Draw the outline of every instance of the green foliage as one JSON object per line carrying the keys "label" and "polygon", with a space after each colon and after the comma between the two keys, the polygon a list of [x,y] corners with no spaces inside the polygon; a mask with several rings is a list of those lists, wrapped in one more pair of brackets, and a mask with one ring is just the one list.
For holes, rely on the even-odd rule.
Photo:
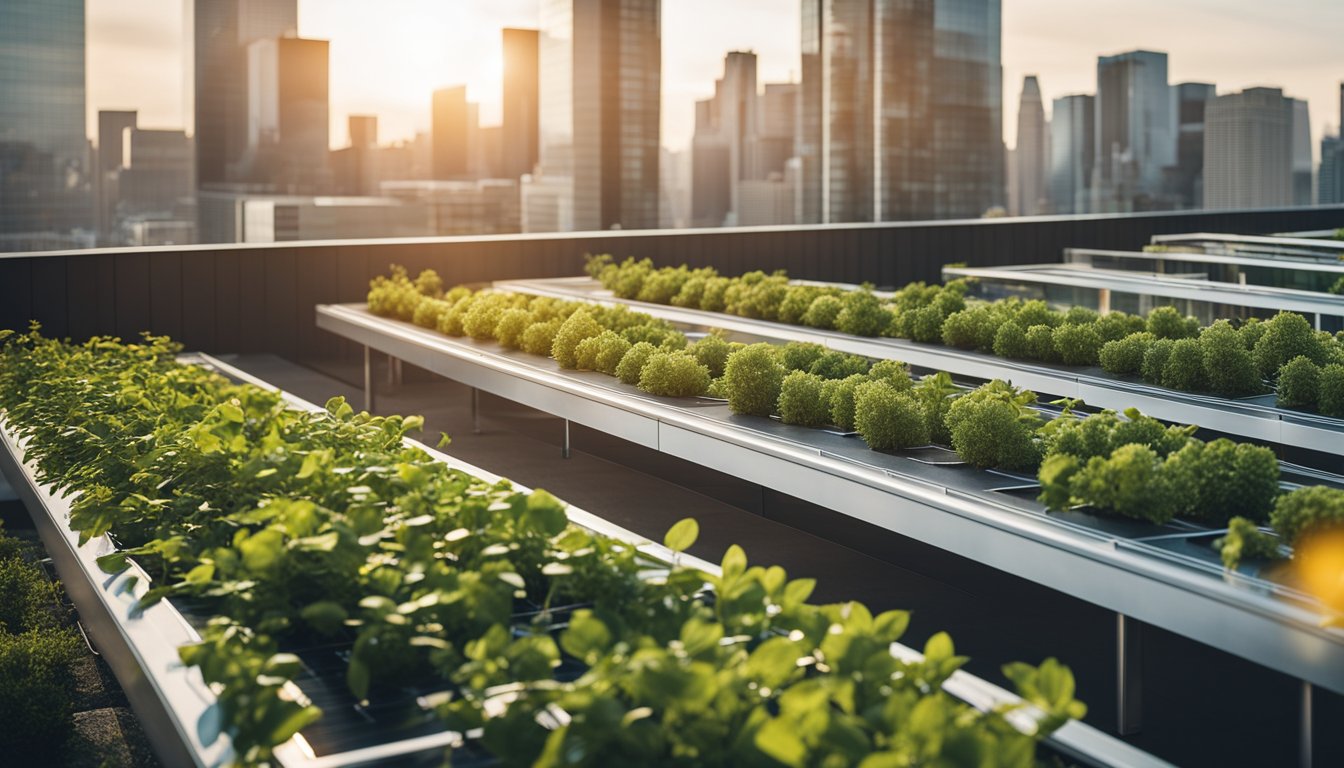
{"label": "green foliage", "polygon": [[453,305],[449,302],[437,299],[425,298],[418,303],[413,313],[412,322],[418,326],[436,330],[440,319]]}
{"label": "green foliage", "polygon": [[746,415],[769,416],[776,406],[785,372],[778,360],[773,346],[767,343],[757,343],[731,354],[726,364],[723,379],[729,405],[733,412]]}
{"label": "green foliage", "polygon": [[1252,559],[1271,560],[1281,558],[1280,549],[1281,543],[1278,537],[1262,532],[1255,523],[1244,518],[1237,517],[1230,520],[1228,524],[1228,533],[1214,542],[1214,548],[1219,550],[1224,566],[1230,570],[1235,569],[1243,560]]}
{"label": "green foliage", "polygon": [[707,391],[710,383],[709,369],[697,362],[693,356],[684,352],[665,352],[659,351],[650,356],[641,371],[638,385],[640,389],[651,394],[669,397],[688,397],[704,395]]}
{"label": "green foliage", "polygon": [[[636,549],[568,524],[563,504],[541,490],[528,494],[466,475],[403,440],[421,420],[359,414],[337,397],[320,414],[289,410],[279,395],[174,362],[175,347],[162,338],[127,346],[106,338],[71,346],[27,336],[6,343],[0,359],[0,404],[42,483],[72,498],[71,526],[86,538],[110,531],[124,548],[101,563],[116,571],[132,556],[155,578],[147,600],[184,597],[215,618],[177,654],[211,686],[239,764],[267,764],[275,747],[322,715],[283,693],[303,664],[279,648],[346,642],[345,676],[350,693],[376,707],[402,699],[407,685],[436,686],[453,694],[424,697],[446,728],[480,734],[479,746],[503,764],[547,764],[567,755],[592,765],[767,764],[849,765],[864,762],[1031,766],[1036,742],[1066,718],[1082,715],[1068,672],[1050,660],[1036,668],[1014,665],[1005,671],[1040,709],[1020,732],[999,710],[979,712],[945,694],[943,684],[965,661],[941,632],[925,644],[923,661],[901,662],[889,652],[910,621],[902,611],[873,615],[861,604],[811,605],[812,580],[789,580],[783,569],[750,565],[741,547],[730,547],[716,576],[671,564],[654,578]],[[62,734],[45,727],[62,708],[41,655],[58,655],[51,639],[18,650],[0,637],[0,742],[16,760],[26,746],[59,743]],[[664,540],[675,551],[694,544],[695,524],[682,522]],[[549,730],[543,713],[566,712],[568,723]],[[783,374],[767,348],[765,361]],[[750,346],[732,360],[761,351]]]}
{"label": "green foliage", "polygon": [[1058,355],[1055,346],[1052,326],[1041,324],[1037,324],[1027,328],[1026,335],[1026,341],[1027,357],[1043,362],[1058,362]]}
{"label": "green foliage", "polygon": [[1321,368],[1305,356],[1298,356],[1286,363],[1279,371],[1277,387],[1277,401],[1280,406],[1291,408],[1315,409],[1319,400]]}
{"label": "green foliage", "polygon": [[1312,486],[1298,489],[1280,497],[1270,515],[1270,523],[1285,541],[1295,545],[1305,536],[1319,530],[1344,525],[1344,491],[1324,486]]}
{"label": "green foliage", "polygon": [[597,371],[614,376],[621,361],[633,345],[612,330],[605,330],[600,335],[584,339],[576,349],[577,368]]}
{"label": "green foliage", "polygon": [[1106,342],[1099,351],[1098,356],[1101,367],[1108,372],[1117,375],[1138,375],[1141,370],[1144,357],[1154,339],[1153,335],[1145,331],[1132,333],[1120,339]]}
{"label": "green foliage", "polygon": [[1322,368],[1319,380],[1319,409],[1322,414],[1338,418],[1344,418],[1344,364],[1332,363]]}
{"label": "green foliage", "polygon": [[1176,500],[1168,476],[1161,472],[1162,461],[1152,449],[1141,445],[1132,444],[1119,447],[1109,458],[1093,457],[1070,478],[1071,495],[1098,508],[1125,516],[1148,520],[1155,523],[1163,523],[1171,519],[1176,510]]}
{"label": "green foliage", "polygon": [[829,288],[811,285],[796,285],[788,288],[778,308],[778,321],[789,324],[803,324],[803,318],[815,299],[823,295],[839,295],[838,289]]}
{"label": "green foliage", "polygon": [[843,309],[843,303],[839,297],[832,295],[823,295],[817,297],[812,303],[802,317],[803,324],[812,327],[822,329],[834,329],[836,320]]}
{"label": "green foliage", "polygon": [[1261,382],[1257,374],[1252,354],[1246,346],[1240,333],[1226,321],[1219,321],[1203,330],[1199,338],[1203,358],[1204,380],[1211,391],[1227,397],[1237,397],[1254,394],[1261,390]]}
{"label": "green foliage", "polygon": [[525,352],[536,355],[545,356],[550,355],[556,337],[564,321],[558,318],[545,321],[532,323],[524,331],[521,338],[520,348]]}
{"label": "green foliage", "polygon": [[1067,323],[1053,330],[1053,340],[1055,348],[1062,362],[1067,365],[1095,365],[1102,340],[1092,326],[1085,323],[1073,324]]}
{"label": "green foliage", "polygon": [[[1257,522],[1265,521],[1279,492],[1279,466],[1277,458],[1271,449],[1246,443],[1234,443],[1224,437],[1204,444],[1189,476],[1198,489],[1198,500],[1189,515],[1216,525],[1224,524],[1232,517],[1245,517]],[[1191,451],[1199,441],[1192,441]]]}
{"label": "green foliage", "polygon": [[1146,331],[1146,323],[1143,318],[1118,311],[1114,311],[1100,317],[1093,323],[1093,327],[1103,344],[1124,338],[1132,334]]}
{"label": "green foliage", "polygon": [[729,277],[715,276],[706,280],[699,308],[706,311],[721,312],[726,308],[725,294],[732,281]]}
{"label": "green foliage", "polygon": [[1144,356],[1140,371],[1142,378],[1150,384],[1161,385],[1163,380],[1165,369],[1175,343],[1172,339],[1161,338],[1149,344]]}
{"label": "green foliage", "polygon": [[527,309],[514,307],[508,309],[501,313],[494,331],[494,336],[501,346],[510,349],[518,349],[522,347],[524,334],[533,321],[533,313]]}
{"label": "green foliage", "polygon": [[855,397],[858,386],[869,381],[868,375],[855,374],[843,379],[823,381],[823,398],[829,410],[830,422],[842,430],[851,431],[855,429]]}
{"label": "green foliage", "polygon": [[1042,420],[1029,406],[1035,399],[1034,394],[1013,388],[1004,382],[996,380],[954,400],[948,408],[946,420],[952,446],[964,461],[979,467],[998,467],[1006,469],[1032,469],[1039,463],[1041,456],[1035,433]]}
{"label": "green foliage", "polygon": [[688,351],[695,357],[698,362],[709,370],[712,378],[717,378],[723,375],[727,360],[732,350],[732,345],[717,333],[712,333],[702,338],[689,347]]}
{"label": "green foliage", "polygon": [[943,324],[943,341],[948,345],[966,349],[991,350],[998,326],[995,314],[989,305],[982,304],[964,309],[947,317]]}
{"label": "green foliage", "polygon": [[551,349],[551,355],[563,369],[572,369],[577,367],[577,346],[585,339],[600,335],[604,329],[597,322],[587,311],[582,309],[573,313],[559,328],[555,335]]}
{"label": "green foliage", "polygon": [[951,439],[946,420],[947,415],[953,401],[962,391],[953,381],[948,373],[940,371],[923,377],[912,389],[912,394],[921,405],[924,411],[930,439],[934,442],[943,445],[950,445]]}
{"label": "green foliage", "polygon": [[631,346],[619,363],[616,369],[616,375],[622,382],[632,385],[638,385],[642,376],[643,369],[651,357],[658,352],[658,348],[647,342],[640,342]]}
{"label": "green foliage", "polygon": [[823,394],[825,381],[819,376],[794,369],[783,379],[778,402],[778,411],[783,423],[807,426],[819,426],[827,424],[830,420],[830,413],[827,401]]}
{"label": "green foliage", "polygon": [[36,566],[17,556],[0,558],[0,634],[16,634],[55,626],[53,611],[56,605],[57,593],[56,587],[48,581]]}
{"label": "green foliage", "polygon": [[466,335],[477,340],[488,340],[494,338],[495,330],[504,312],[510,308],[511,297],[505,294],[493,293],[478,294],[470,309],[462,318],[462,328]]}
{"label": "green foliage", "polygon": [[1200,344],[1196,339],[1182,338],[1173,342],[1162,372],[1161,382],[1163,386],[1184,391],[1198,391],[1206,388],[1204,354]]}
{"label": "green foliage", "polygon": [[882,302],[868,289],[846,292],[842,299],[842,308],[834,322],[835,329],[845,333],[861,336],[876,336],[891,323],[891,312],[882,306]]}
{"label": "green foliage", "polygon": [[1267,379],[1277,378],[1280,368],[1296,357],[1303,356],[1317,365],[1324,364],[1326,355],[1319,338],[1305,318],[1295,313],[1281,312],[1265,324],[1265,329],[1253,346],[1253,352],[1256,364],[1261,376]]}
{"label": "green foliage", "polygon": [[0,632],[0,721],[5,724],[0,730],[0,748],[7,763],[14,765],[36,765],[50,762],[54,754],[58,754],[73,732],[72,717],[74,686],[70,667],[78,657],[81,646],[73,630],[52,628],[16,634]]}
{"label": "green foliage", "polygon": [[881,360],[871,366],[867,374],[870,380],[877,381],[884,381],[900,392],[909,392],[913,386],[909,370],[904,363],[894,360]]}
{"label": "green foliage", "polygon": [[807,370],[826,379],[840,379],[851,375],[865,373],[869,368],[869,361],[864,357],[832,350],[828,350],[813,361]]}
{"label": "green foliage", "polygon": [[417,308],[423,297],[409,278],[404,268],[398,265],[392,265],[389,276],[380,276],[371,281],[367,300],[369,311],[374,314],[409,321],[413,320]]}
{"label": "green foliage", "polygon": [[1022,327],[1015,321],[1009,320],[1000,325],[995,334],[993,345],[993,351],[997,356],[1013,359],[1023,359],[1029,357],[1029,351],[1026,334]]}
{"label": "green foliage", "polygon": [[872,450],[890,450],[924,445],[930,442],[925,413],[920,403],[908,394],[901,392],[885,381],[871,381],[859,385],[855,391],[855,428]]}
{"label": "green foliage", "polygon": [[789,371],[807,371],[827,350],[823,345],[810,342],[794,342],[785,343],[778,351],[780,363]]}
{"label": "green foliage", "polygon": [[1170,339],[1174,340],[1192,337],[1199,326],[1192,318],[1183,317],[1174,307],[1162,306],[1152,310],[1147,317],[1147,326],[1146,330],[1158,339]]}

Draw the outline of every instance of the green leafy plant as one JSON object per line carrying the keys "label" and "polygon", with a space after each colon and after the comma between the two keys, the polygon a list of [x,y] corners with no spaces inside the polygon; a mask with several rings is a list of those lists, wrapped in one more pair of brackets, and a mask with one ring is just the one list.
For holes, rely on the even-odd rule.
{"label": "green leafy plant", "polygon": [[561,368],[574,369],[578,364],[576,352],[579,344],[586,339],[600,335],[604,329],[586,310],[578,310],[569,316],[559,328],[555,335],[550,352]]}
{"label": "green leafy plant", "polygon": [[826,380],[823,384],[822,397],[829,411],[831,423],[843,430],[850,431],[855,429],[855,399],[858,386],[869,381],[868,375],[854,374],[843,379]]}
{"label": "green leafy plant", "polygon": [[830,422],[830,412],[827,401],[823,394],[825,381],[819,376],[794,369],[782,381],[778,404],[778,411],[783,423],[807,426],[820,426]]}
{"label": "green leafy plant", "polygon": [[1098,360],[1102,368],[1108,372],[1117,375],[1139,375],[1145,354],[1155,338],[1152,334],[1145,331],[1130,334],[1120,339],[1106,342],[1098,351]]}
{"label": "green leafy plant", "polygon": [[924,445],[929,442],[929,437],[926,416],[920,403],[910,395],[898,390],[886,381],[869,381],[858,386],[855,391],[855,428],[873,450],[890,450]]}
{"label": "green leafy plant", "polygon": [[616,374],[623,383],[637,385],[641,378],[643,369],[651,357],[658,352],[658,348],[648,342],[640,342],[633,345],[622,358],[616,369]]}
{"label": "green leafy plant", "polygon": [[1034,394],[1016,389],[1004,382],[996,380],[952,401],[947,411],[946,422],[953,447],[964,461],[979,467],[999,467],[1007,469],[1032,469],[1039,463],[1041,455],[1036,432],[1042,421],[1039,415],[1028,406],[1035,400]]}
{"label": "green leafy plant", "polygon": [[724,387],[730,407],[735,413],[750,415],[767,416],[773,413],[777,403],[785,371],[778,361],[773,346],[767,343],[758,343],[750,345],[730,356],[725,366]]}
{"label": "green leafy plant", "polygon": [[1292,408],[1314,409],[1319,401],[1321,369],[1307,357],[1299,355],[1289,361],[1280,369],[1277,387],[1277,400],[1280,405]]}
{"label": "green leafy plant", "polygon": [[1102,344],[1102,339],[1090,324],[1082,323],[1076,324],[1066,323],[1054,329],[1053,340],[1055,348],[1064,365],[1095,365],[1098,361],[1098,353]]}
{"label": "green leafy plant", "polygon": [[670,397],[685,397],[705,395],[710,383],[709,370],[692,356],[684,352],[663,352],[659,351],[650,356],[642,368],[638,385],[640,389],[651,394]]}

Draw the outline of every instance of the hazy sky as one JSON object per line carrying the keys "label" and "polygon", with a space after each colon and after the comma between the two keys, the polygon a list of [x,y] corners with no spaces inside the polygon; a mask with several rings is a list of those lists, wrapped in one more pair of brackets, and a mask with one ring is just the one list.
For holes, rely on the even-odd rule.
{"label": "hazy sky", "polygon": [[[1038,74],[1046,101],[1065,94],[1094,91],[1096,55],[1140,48],[1168,51],[1171,82],[1194,80],[1216,83],[1220,93],[1257,85],[1283,86],[1288,94],[1310,100],[1314,144],[1326,126],[1338,124],[1338,84],[1344,77],[1344,0],[1003,0],[1003,55],[1006,141],[1015,144],[1017,103],[1024,74]],[[536,0],[300,0],[300,34],[331,41],[332,146],[345,145],[347,114],[378,114],[381,140],[403,139],[429,127],[430,91],[439,86],[467,83],[470,98],[480,102],[483,124],[498,123],[501,78],[500,27],[537,25]],[[663,0],[663,144],[676,148],[687,146],[692,132],[695,100],[710,95],[728,50],[754,50],[758,55],[758,80],[764,82],[795,80],[798,72],[799,0]],[[88,0],[90,132],[99,109],[135,108],[147,127],[189,126],[185,5],[191,0]]]}

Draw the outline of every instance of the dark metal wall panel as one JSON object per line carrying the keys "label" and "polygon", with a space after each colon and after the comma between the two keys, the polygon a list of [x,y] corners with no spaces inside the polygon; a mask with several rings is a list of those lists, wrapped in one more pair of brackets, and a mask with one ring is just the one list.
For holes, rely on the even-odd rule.
{"label": "dark metal wall panel", "polygon": [[111,332],[126,340],[136,339],[140,333],[151,327],[150,299],[149,256],[144,253],[118,253],[110,257],[115,260],[114,280],[117,310],[114,327]]}
{"label": "dark metal wall panel", "polygon": [[220,251],[213,254],[214,283],[216,300],[215,323],[216,346],[212,351],[242,351],[242,320],[243,308],[241,278],[241,253],[237,251]]}
{"label": "dark metal wall panel", "polygon": [[182,255],[177,253],[154,252],[149,254],[150,318],[148,329],[157,335],[164,335],[181,339],[183,330],[182,318],[184,298],[182,275]]}
{"label": "dark metal wall panel", "polygon": [[302,312],[298,300],[297,249],[283,248],[269,253],[264,262],[264,282],[258,285],[259,292],[264,294],[264,318],[272,338],[265,350],[289,357],[295,357],[298,347],[298,324],[303,323],[310,324],[314,321],[311,307]]}
{"label": "dark metal wall panel", "polygon": [[219,309],[217,281],[216,254],[205,252],[185,252],[181,260],[182,330],[181,341],[189,349],[218,349],[217,320]]}
{"label": "dark metal wall panel", "polygon": [[46,335],[54,337],[64,337],[69,335],[68,296],[66,289],[67,265],[64,259],[54,263],[49,260],[37,260],[32,264],[31,283],[32,301],[31,314],[42,323]]}
{"label": "dark metal wall panel", "polygon": [[32,265],[35,259],[0,259],[0,328],[12,329],[22,331],[27,329],[29,322],[32,318]]}
{"label": "dark metal wall panel", "polygon": [[72,256],[67,261],[66,284],[65,289],[69,300],[68,315],[68,336],[77,341],[82,341],[98,333],[99,325],[99,276],[98,263],[108,261],[103,257],[90,255],[86,256]]}
{"label": "dark metal wall panel", "polygon": [[237,320],[239,332],[237,351],[247,353],[269,351],[277,351],[272,329],[268,327],[265,316],[266,278],[266,262],[272,253],[269,249],[239,251],[238,256],[238,292],[237,299],[239,312]]}

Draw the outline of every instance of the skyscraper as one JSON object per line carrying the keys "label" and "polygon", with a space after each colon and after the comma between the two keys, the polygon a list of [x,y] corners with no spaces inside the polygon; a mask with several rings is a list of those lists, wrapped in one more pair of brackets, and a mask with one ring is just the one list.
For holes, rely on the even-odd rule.
{"label": "skyscraper", "polygon": [[1163,194],[1164,169],[1175,164],[1176,145],[1167,73],[1167,54],[1140,50],[1099,58],[1097,68],[1096,127],[1096,171],[1094,175],[1093,210],[1097,212],[1124,212],[1172,207]]}
{"label": "skyscraper", "polygon": [[1017,170],[1017,198],[1019,210],[1010,212],[1019,215],[1037,215],[1049,211],[1049,201],[1047,176],[1049,163],[1048,148],[1050,135],[1044,112],[1038,80],[1035,75],[1025,77],[1019,105],[1017,139],[1015,158]]}
{"label": "skyscraper", "polygon": [[540,54],[540,174],[524,187],[524,228],[529,231],[653,228],[658,224],[661,69],[661,0],[544,0],[541,5]]}
{"label": "skyscraper", "polygon": [[63,233],[93,225],[89,191],[90,165],[85,124],[85,5],[83,0],[7,0],[0,4],[0,169],[0,237],[31,233]]}
{"label": "skyscraper", "polygon": [[1207,83],[1188,82],[1175,85],[1171,88],[1177,125],[1176,161],[1170,177],[1171,189],[1174,205],[1183,208],[1199,208],[1203,206],[1203,181],[1205,114],[1207,102],[1216,96],[1215,85]]}
{"label": "skyscraper", "polygon": [[[715,83],[715,97],[697,104],[696,132],[693,138],[692,205],[694,226],[709,226],[736,225],[738,218],[741,182],[753,177],[749,156],[759,132],[757,109],[756,54],[749,52],[729,52],[724,61],[724,76]],[[718,202],[720,185],[726,192],[726,208],[720,213]],[[706,201],[706,195],[714,196],[714,205]],[[711,153],[715,159],[707,160],[705,153]]]}
{"label": "skyscraper", "polygon": [[1204,156],[1205,208],[1216,209],[1284,206],[1292,204],[1293,140],[1293,100],[1284,97],[1281,88],[1250,88],[1242,92],[1215,97],[1207,106]]}
{"label": "skyscraper", "polygon": [[750,176],[759,179],[766,179],[773,173],[783,174],[788,159],[795,156],[795,143],[797,136],[798,110],[800,87],[798,83],[768,83],[763,86],[757,109],[757,133],[749,152]]}
{"label": "skyscraper", "polygon": [[934,48],[932,98],[934,155],[934,216],[938,218],[974,218],[1006,202],[1005,171],[1002,124],[1001,0],[937,0],[934,4]]}
{"label": "skyscraper", "polygon": [[797,154],[801,162],[800,221],[822,223],[929,218],[935,214],[934,195],[933,85],[935,78],[935,3],[931,0],[807,0],[802,7],[803,34],[801,99]]}
{"label": "skyscraper", "polygon": [[503,89],[501,151],[503,176],[514,179],[534,171],[538,156],[539,73],[538,30],[505,28],[503,32],[504,79]]}
{"label": "skyscraper", "polygon": [[137,126],[137,111],[99,110],[98,115],[97,175],[95,182],[99,241],[111,242],[117,201],[117,173],[123,164],[123,130]]}
{"label": "skyscraper", "polygon": [[1344,83],[1340,83],[1339,122],[1335,136],[1323,136],[1321,144],[1321,160],[1317,182],[1317,200],[1319,204],[1335,204],[1344,203]]}
{"label": "skyscraper", "polygon": [[1050,184],[1049,184],[1052,212],[1059,214],[1078,214],[1088,212],[1095,161],[1095,98],[1091,95],[1079,94],[1054,99],[1050,125],[1051,137]]}
{"label": "skyscraper", "polygon": [[470,114],[466,93],[466,86],[460,85],[434,91],[432,99],[431,131],[433,150],[433,178],[442,180],[465,179],[468,175],[470,154],[469,150]]}
{"label": "skyscraper", "polygon": [[197,176],[199,188],[211,188],[233,181],[231,166],[239,160],[246,148],[248,131],[247,46],[258,40],[297,35],[297,0],[194,0],[194,114]]}
{"label": "skyscraper", "polygon": [[247,48],[247,126],[245,151],[232,173],[235,178],[288,194],[318,194],[326,191],[330,184],[330,170],[327,163],[329,148],[329,42],[282,36],[254,41]]}
{"label": "skyscraper", "polygon": [[1304,99],[1290,99],[1292,111],[1291,133],[1292,153],[1292,195],[1291,204],[1295,206],[1310,206],[1312,202],[1313,163],[1309,105]]}

